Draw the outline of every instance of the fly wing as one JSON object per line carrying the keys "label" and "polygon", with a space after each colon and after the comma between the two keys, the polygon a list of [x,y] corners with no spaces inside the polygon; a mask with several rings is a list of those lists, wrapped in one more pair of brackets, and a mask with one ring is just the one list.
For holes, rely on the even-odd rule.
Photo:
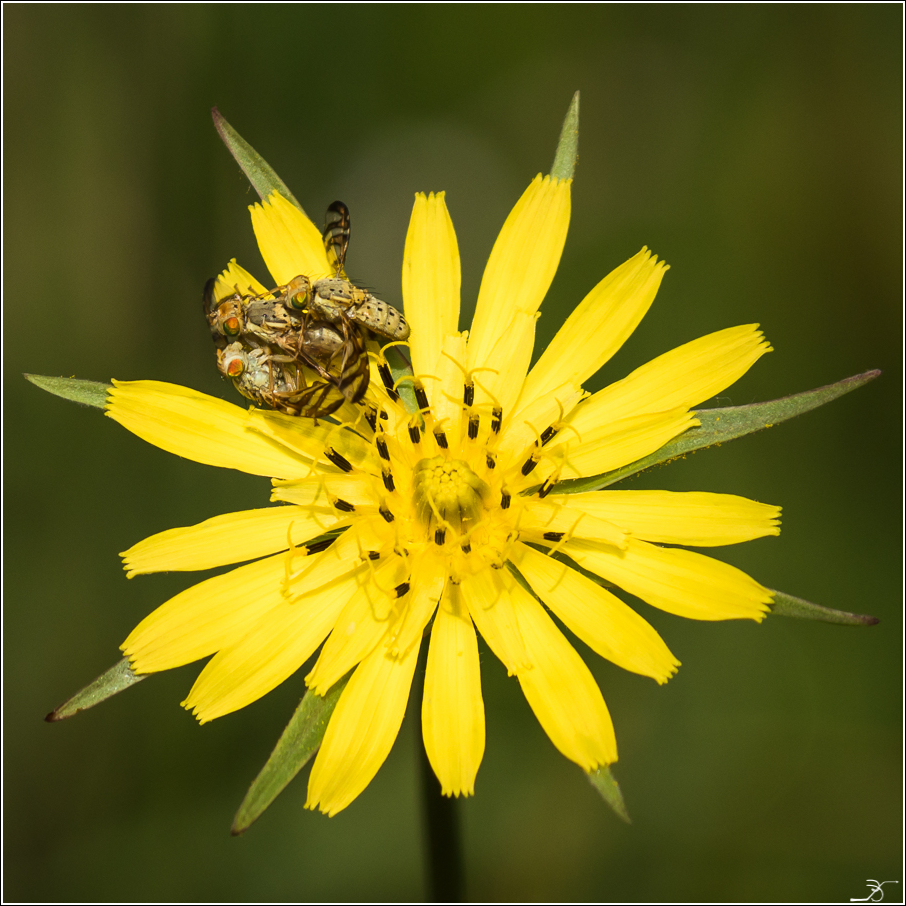
{"label": "fly wing", "polygon": [[279,402],[282,410],[291,414],[315,419],[327,416],[336,411],[347,399],[334,383],[325,381],[315,380],[291,395],[281,396]]}
{"label": "fly wing", "polygon": [[328,259],[337,276],[345,276],[345,262],[350,236],[350,222],[349,211],[346,205],[340,201],[335,201],[327,209],[324,229],[322,235]]}

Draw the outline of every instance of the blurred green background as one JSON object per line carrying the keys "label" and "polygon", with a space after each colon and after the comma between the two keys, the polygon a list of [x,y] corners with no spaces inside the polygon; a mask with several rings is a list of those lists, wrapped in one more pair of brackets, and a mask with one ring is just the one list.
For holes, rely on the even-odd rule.
{"label": "blurred green background", "polygon": [[814,414],[646,475],[626,486],[734,492],[784,506],[783,535],[718,552],[765,584],[829,606],[877,614],[883,623],[863,630],[773,618],[763,623],[696,624],[639,605],[685,666],[666,687],[616,669],[582,648],[613,714],[622,757],[615,769],[635,824],[624,826],[543,735],[513,679],[482,649],[489,742],[473,798],[461,803],[469,898],[494,900],[844,900],[867,895],[866,878],[901,881],[901,845],[901,20],[901,6],[18,6],[4,13],[5,135],[5,899],[21,901],[418,900],[425,896],[416,766],[417,723],[409,716],[386,765],[361,798],[333,820],[303,810],[306,772],[242,839],[228,836],[233,813],[302,694],[301,672],[257,704],[201,728],[178,706],[199,670],[197,664],[159,676],[67,723],[47,726],[42,715],[117,660],[117,646],[141,618],[196,577],[175,574],[126,580],[116,554],[150,533],[265,502],[268,482],[187,462],[149,447],[98,413],[46,395],[21,379],[21,372],[173,381],[242,403],[218,375],[199,300],[204,281],[233,257],[264,278],[245,207],[256,199],[210,125],[212,104],[270,161],[316,221],[335,197],[348,202],[354,220],[349,273],[399,305],[402,250],[414,191],[445,190],[462,252],[465,327],[499,225],[532,177],[548,168],[572,92],[582,91],[580,154],[569,240],[539,326],[539,347],[598,279],[647,244],[672,265],[651,312],[592,390],[682,342],[730,325],[759,321],[776,350],[719,399],[725,405],[771,399],[881,367],[882,379]]}

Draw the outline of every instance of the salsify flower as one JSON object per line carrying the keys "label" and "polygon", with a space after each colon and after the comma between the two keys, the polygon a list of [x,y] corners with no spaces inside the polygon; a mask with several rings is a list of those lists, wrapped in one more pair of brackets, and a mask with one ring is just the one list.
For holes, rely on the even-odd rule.
{"label": "salsify flower", "polygon": [[[225,515],[149,537],[123,554],[129,575],[164,570],[191,570],[252,561],[190,588],[168,601],[137,626],[122,646],[136,674],[160,671],[212,655],[183,704],[203,723],[249,705],[292,675],[323,645],[305,683],[321,696],[352,670],[311,771],[307,806],[335,815],[363,791],[387,756],[400,729],[423,639],[428,645],[421,723],[427,755],[446,795],[471,794],[486,743],[477,634],[515,677],[552,744],[588,773],[617,760],[614,730],[600,689],[557,621],[596,652],[625,669],[666,682],[680,665],[656,631],[604,584],[676,615],[702,620],[763,619],[773,595],[741,570],[681,546],[725,545],[778,533],[779,508],[724,494],[598,490],[567,494],[566,480],[599,475],[642,459],[699,422],[690,408],[724,390],[770,348],[755,324],[724,329],[670,351],[592,396],[581,386],[617,351],[650,307],[667,267],[645,248],[595,285],[530,369],[536,319],[561,257],[569,224],[571,180],[537,176],[504,223],[485,269],[472,328],[460,333],[460,255],[443,194],[417,195],[405,244],[402,291],[411,333],[412,376],[386,387],[386,368],[376,355],[368,394],[361,407],[340,410],[337,424],[237,406],[179,386],[151,382],[115,383],[107,414],[147,441],[193,460],[274,478],[273,507]],[[318,230],[298,208],[276,193],[250,210],[258,243],[274,283],[331,273]],[[216,295],[264,291],[264,286],[232,261],[217,281]]]}

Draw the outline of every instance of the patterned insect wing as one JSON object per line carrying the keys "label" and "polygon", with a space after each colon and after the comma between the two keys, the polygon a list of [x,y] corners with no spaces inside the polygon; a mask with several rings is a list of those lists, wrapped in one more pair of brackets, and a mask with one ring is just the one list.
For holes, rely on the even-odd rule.
{"label": "patterned insect wing", "polygon": [[346,205],[341,201],[335,201],[327,209],[324,229],[322,235],[328,259],[336,276],[344,275],[345,262],[351,233],[349,211]]}

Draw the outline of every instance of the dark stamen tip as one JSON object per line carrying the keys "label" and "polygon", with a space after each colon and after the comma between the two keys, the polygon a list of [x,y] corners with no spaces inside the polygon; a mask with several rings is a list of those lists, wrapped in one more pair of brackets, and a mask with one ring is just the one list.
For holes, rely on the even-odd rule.
{"label": "dark stamen tip", "polygon": [[334,542],[335,538],[328,538],[306,545],[306,554],[310,555],[324,551]]}
{"label": "dark stamen tip", "polygon": [[324,455],[328,460],[343,471],[346,472],[351,472],[353,468],[352,464],[340,454],[331,448],[327,448]]}
{"label": "dark stamen tip", "polygon": [[378,370],[383,383],[384,383],[386,391],[389,397],[395,402],[399,400],[399,395],[395,389],[391,371],[388,365],[384,361],[378,365]]}

